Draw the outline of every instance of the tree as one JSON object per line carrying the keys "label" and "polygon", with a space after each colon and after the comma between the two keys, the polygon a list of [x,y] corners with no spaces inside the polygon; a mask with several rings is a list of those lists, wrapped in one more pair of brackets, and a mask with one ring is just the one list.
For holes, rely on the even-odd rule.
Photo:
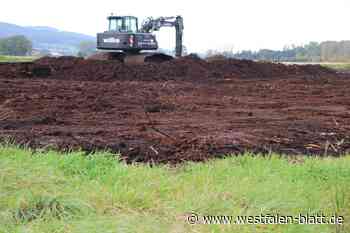
{"label": "tree", "polygon": [[321,51],[320,44],[317,42],[310,42],[310,43],[304,46],[304,47],[306,50],[310,60],[319,60],[320,58]]}
{"label": "tree", "polygon": [[325,41],[327,42],[322,42],[320,46],[321,48],[321,61],[338,62],[346,62],[350,61],[350,41],[342,41],[338,42],[334,41]]}
{"label": "tree", "polygon": [[19,36],[14,36],[1,39],[0,40],[0,53],[5,55],[22,56],[23,56],[31,54],[32,50],[32,42],[24,36],[18,35]]}
{"label": "tree", "polygon": [[93,41],[84,41],[79,44],[79,49],[78,56],[83,57],[89,56],[94,54],[95,52],[96,54],[96,43]]}

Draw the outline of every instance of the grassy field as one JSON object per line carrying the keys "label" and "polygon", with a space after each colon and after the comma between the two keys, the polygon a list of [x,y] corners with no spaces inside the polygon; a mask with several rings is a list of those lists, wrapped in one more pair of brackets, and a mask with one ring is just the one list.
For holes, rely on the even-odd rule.
{"label": "grassy field", "polygon": [[[349,222],[350,216],[350,156],[338,159],[326,158],[311,158],[303,157],[296,159],[273,155],[266,157],[248,155],[201,163],[190,163],[175,167],[166,166],[128,165],[118,161],[116,155],[102,153],[86,156],[79,152],[64,154],[53,152],[35,152],[10,146],[0,146],[0,233],[24,232],[29,233],[75,232],[79,233],[134,232],[146,233],[217,232],[256,232],[260,233],[281,232],[295,233],[306,232],[350,232]],[[323,213],[328,216],[336,214],[344,216],[345,225],[300,225],[296,224],[284,225],[207,225],[201,224],[191,225],[185,220],[191,211],[201,215],[214,215],[251,216],[263,214],[271,214],[290,215]]]}
{"label": "grassy field", "polygon": [[325,67],[326,67],[340,71],[350,71],[350,63],[323,63],[325,64],[320,64]]}
{"label": "grassy field", "polygon": [[30,56],[6,56],[0,55],[0,63],[3,62],[30,62],[36,59],[36,57]]}

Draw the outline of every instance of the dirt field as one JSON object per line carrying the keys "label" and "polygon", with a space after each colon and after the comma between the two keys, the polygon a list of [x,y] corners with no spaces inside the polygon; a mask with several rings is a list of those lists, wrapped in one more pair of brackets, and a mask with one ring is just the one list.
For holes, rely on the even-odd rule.
{"label": "dirt field", "polygon": [[60,58],[44,58],[33,63],[23,64],[0,64],[0,138],[5,139],[14,139],[17,143],[26,144],[34,148],[82,149],[88,151],[107,149],[121,152],[123,158],[127,161],[166,163],[176,163],[189,160],[199,161],[230,153],[238,153],[246,151],[267,153],[271,151],[289,154],[323,154],[339,155],[350,152],[350,75],[339,74],[319,66],[287,66],[279,64],[257,63],[249,61],[227,60],[216,60],[208,62],[191,57],[184,58],[160,64],[126,65],[114,61],[107,62],[64,57]]}

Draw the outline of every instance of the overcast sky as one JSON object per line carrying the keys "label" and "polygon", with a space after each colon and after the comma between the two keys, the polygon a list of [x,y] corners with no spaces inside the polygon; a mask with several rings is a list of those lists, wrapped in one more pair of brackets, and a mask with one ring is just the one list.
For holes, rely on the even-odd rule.
{"label": "overcast sky", "polygon": [[[138,0],[106,0],[102,1],[64,0],[57,1],[39,0],[24,1],[12,0],[13,1],[2,1],[0,11],[0,21],[26,26],[50,26],[60,29],[93,35],[106,29],[107,25],[106,17],[112,12],[124,15],[135,15],[142,19],[148,16],[164,16],[183,15],[185,24],[184,43],[191,52],[200,51],[205,51],[209,49],[226,49],[241,50],[248,49],[255,50],[263,48],[274,49],[282,49],[284,45],[295,44],[299,45],[311,41],[338,40],[350,40],[350,0],[226,0],[204,1],[177,0],[169,1],[156,0],[152,1]],[[174,47],[174,31],[165,29],[158,34],[161,47]]]}

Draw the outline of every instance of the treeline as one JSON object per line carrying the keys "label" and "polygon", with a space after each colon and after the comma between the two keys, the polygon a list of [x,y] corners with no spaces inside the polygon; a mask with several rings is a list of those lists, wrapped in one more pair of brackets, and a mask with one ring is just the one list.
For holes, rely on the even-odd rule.
{"label": "treeline", "polygon": [[217,55],[218,54],[233,58],[254,60],[277,61],[304,62],[350,62],[350,41],[342,41],[338,42],[334,41],[328,41],[320,43],[316,42],[311,42],[303,46],[287,46],[282,50],[273,50],[263,49],[256,52],[248,50],[237,52],[239,53],[227,52],[217,52],[211,50],[207,52],[207,56]]}
{"label": "treeline", "polygon": [[320,47],[321,53],[321,61],[338,62],[346,62],[350,61],[350,41],[344,41],[338,42],[332,41],[322,42]]}
{"label": "treeline", "polygon": [[0,39],[0,54],[3,55],[21,56],[30,55],[32,51],[32,42],[24,36],[18,35],[19,36],[15,36],[3,38]]}
{"label": "treeline", "polygon": [[[13,36],[4,38],[0,38],[0,55],[19,56],[26,56],[35,54],[40,56],[51,55],[59,56],[65,54],[60,54],[54,51],[46,50],[40,49],[42,50],[35,49],[34,51],[32,41],[24,36],[20,35]],[[75,45],[78,52],[77,54],[73,54],[82,57],[90,56],[96,52],[96,41],[82,41],[79,45]]]}

